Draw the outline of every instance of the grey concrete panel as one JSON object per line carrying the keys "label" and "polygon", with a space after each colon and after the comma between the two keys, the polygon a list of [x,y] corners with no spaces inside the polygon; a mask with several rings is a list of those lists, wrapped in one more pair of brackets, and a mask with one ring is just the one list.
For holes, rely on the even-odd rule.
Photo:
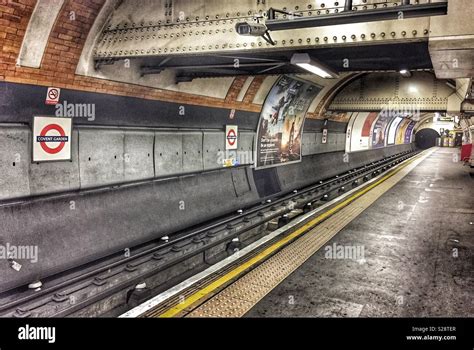
{"label": "grey concrete panel", "polygon": [[204,132],[203,143],[203,153],[204,169],[213,169],[222,167],[222,163],[218,161],[223,159],[223,154],[225,154],[225,132]]}
{"label": "grey concrete panel", "polygon": [[239,160],[240,164],[252,164],[254,156],[253,152],[254,144],[254,133],[252,132],[239,132],[239,141],[238,146],[239,156]]}
{"label": "grey concrete panel", "polygon": [[335,152],[337,149],[337,143],[336,145],[337,139],[337,134],[333,133],[328,133],[327,152]]}
{"label": "grey concrete panel", "polygon": [[336,137],[336,143],[337,145],[336,150],[339,151],[345,151],[346,139],[346,134],[344,133],[338,133]]}
{"label": "grey concrete panel", "polygon": [[[327,152],[327,144],[321,144],[320,142],[318,143],[317,143],[315,147],[315,151],[314,154],[318,154]],[[320,139],[319,141],[321,141]],[[318,135],[317,136],[318,138]]]}
{"label": "grey concrete panel", "polygon": [[313,134],[313,136],[311,138],[312,143],[310,147],[311,154],[313,154],[317,153],[317,144],[318,146],[317,136],[318,136],[316,132],[311,134]]}
{"label": "grey concrete panel", "polygon": [[345,145],[344,146],[345,149],[346,134],[344,133],[338,133],[336,137],[336,143],[339,144]]}
{"label": "grey concrete panel", "polygon": [[231,171],[232,179],[235,192],[238,197],[240,197],[247,193],[251,191],[251,187],[250,186],[246,168],[232,168]]}
{"label": "grey concrete panel", "polygon": [[345,145],[340,143],[337,143],[336,146],[336,151],[345,151]]}
{"label": "grey concrete panel", "polygon": [[154,143],[154,131],[125,131],[124,146],[124,177],[125,181],[130,181],[150,178],[154,177],[154,163],[153,159]]}
{"label": "grey concrete panel", "polygon": [[316,143],[317,145],[321,145],[322,143],[322,133],[318,132],[316,134]]}
{"label": "grey concrete panel", "polygon": [[78,130],[73,130],[71,142],[71,161],[44,162],[31,164],[29,173],[31,194],[35,195],[76,190],[80,188],[78,144]]}
{"label": "grey concrete panel", "polygon": [[316,133],[315,140],[316,138],[316,143],[314,149],[314,154],[318,154],[322,153],[331,152],[335,151],[337,149],[335,145],[336,139],[336,134],[334,133],[329,132],[328,135],[326,143],[322,144],[322,133]]}
{"label": "grey concrete panel", "polygon": [[124,181],[124,131],[116,130],[90,129],[79,129],[79,148],[80,176],[81,188],[87,188],[112,184]]}
{"label": "grey concrete panel", "polygon": [[183,169],[182,134],[173,132],[166,133],[164,132],[155,132],[155,176],[161,176],[182,173]]}
{"label": "grey concrete panel", "polygon": [[31,152],[30,141],[31,133],[28,127],[20,126],[9,126],[0,128],[0,200],[18,197],[27,196],[30,194],[28,173],[31,160]]}
{"label": "grey concrete panel", "polygon": [[302,156],[311,154],[309,147],[311,136],[311,134],[309,133],[303,133],[302,142]]}
{"label": "grey concrete panel", "polygon": [[182,134],[183,165],[182,170],[184,172],[190,172],[199,171],[203,170],[203,156],[202,152],[203,144],[203,136],[202,132],[186,132]]}
{"label": "grey concrete panel", "polygon": [[312,133],[303,133],[302,148],[302,156],[309,155],[316,153],[316,133],[310,132]]}

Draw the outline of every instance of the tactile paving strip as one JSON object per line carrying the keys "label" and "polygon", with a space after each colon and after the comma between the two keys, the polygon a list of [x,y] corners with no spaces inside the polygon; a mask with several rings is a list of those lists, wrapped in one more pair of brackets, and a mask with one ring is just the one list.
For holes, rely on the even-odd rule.
{"label": "tactile paving strip", "polygon": [[341,230],[397,183],[432,152],[428,152],[425,156],[418,159],[401,170],[312,229],[304,235],[255,268],[192,311],[185,317],[240,317],[245,314],[265,296],[300,266]]}

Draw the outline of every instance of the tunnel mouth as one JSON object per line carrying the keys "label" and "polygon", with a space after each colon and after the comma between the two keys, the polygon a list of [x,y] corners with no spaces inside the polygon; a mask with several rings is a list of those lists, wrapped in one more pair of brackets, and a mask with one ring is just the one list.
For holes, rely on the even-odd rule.
{"label": "tunnel mouth", "polygon": [[438,132],[433,129],[429,128],[428,128],[418,131],[415,135],[415,142],[417,147],[421,149],[427,149],[436,146],[436,141],[440,136]]}

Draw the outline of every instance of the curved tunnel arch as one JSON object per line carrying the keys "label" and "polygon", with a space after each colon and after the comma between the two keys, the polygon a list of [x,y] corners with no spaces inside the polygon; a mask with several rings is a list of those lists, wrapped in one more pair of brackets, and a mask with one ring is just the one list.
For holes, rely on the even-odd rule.
{"label": "curved tunnel arch", "polygon": [[427,149],[436,146],[436,140],[440,137],[439,133],[435,130],[431,128],[424,128],[415,133],[415,143],[418,148],[423,149]]}

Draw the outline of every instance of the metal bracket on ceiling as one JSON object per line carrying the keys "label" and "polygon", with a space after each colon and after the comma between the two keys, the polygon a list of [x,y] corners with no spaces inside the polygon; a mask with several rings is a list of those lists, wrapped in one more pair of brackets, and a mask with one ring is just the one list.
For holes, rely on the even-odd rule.
{"label": "metal bracket on ceiling", "polygon": [[94,62],[94,69],[96,70],[100,70],[101,67],[105,65],[112,65],[119,59],[113,58],[102,58],[100,59],[96,59]]}
{"label": "metal bracket on ceiling", "polygon": [[269,17],[265,24],[268,30],[272,31],[297,29],[346,24],[400,19],[400,13],[405,19],[410,18],[434,16],[447,14],[447,2],[434,2],[423,4],[410,4],[410,1],[405,1],[399,6],[389,8],[371,9],[360,11],[353,11],[348,8],[353,6],[351,1],[347,1],[344,7],[344,11],[338,13],[321,16],[313,16],[301,18],[285,19],[284,20],[276,19],[273,12],[269,10]]}
{"label": "metal bracket on ceiling", "polygon": [[270,20],[274,20],[276,19],[276,15],[274,14],[278,13],[290,16],[301,17],[303,16],[303,14],[300,10],[300,12],[294,12],[294,13],[272,8],[269,8],[268,12],[267,10],[267,18]]}
{"label": "metal bracket on ceiling", "polygon": [[[255,57],[227,56],[225,55],[208,55],[218,59],[228,59],[232,60],[231,62],[194,65],[166,65],[164,61],[157,65],[141,67],[141,76],[152,74],[159,74],[166,69],[172,69],[177,71],[177,82],[189,81],[195,78],[216,77],[244,75],[255,75],[266,74],[275,69],[289,65],[289,61],[278,60]],[[243,60],[251,61],[249,62],[240,62]]]}

